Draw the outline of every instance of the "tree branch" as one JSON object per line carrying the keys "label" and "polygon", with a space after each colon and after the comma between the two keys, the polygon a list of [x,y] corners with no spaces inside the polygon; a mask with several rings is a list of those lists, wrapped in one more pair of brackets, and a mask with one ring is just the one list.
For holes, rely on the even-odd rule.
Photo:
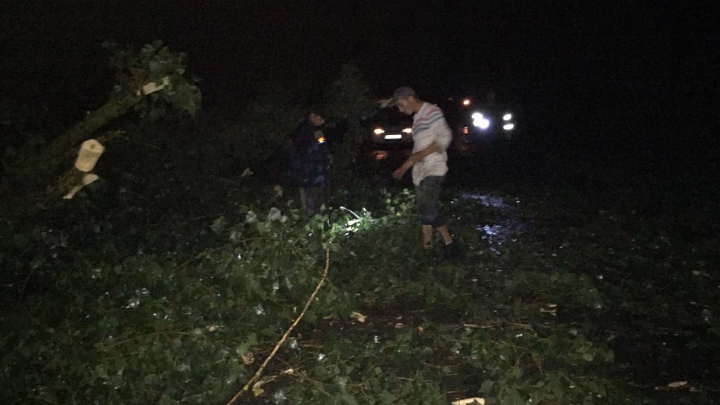
{"label": "tree branch", "polygon": [[279,349],[281,345],[285,342],[292,331],[300,321],[304,315],[326,279],[329,270],[330,260],[329,250],[326,250],[326,263],[324,271],[315,289],[307,301],[302,311],[292,324],[286,331],[269,356],[265,360],[258,370],[257,370],[240,391],[236,393],[234,397],[229,401],[227,405],[231,405],[259,379],[270,361]]}

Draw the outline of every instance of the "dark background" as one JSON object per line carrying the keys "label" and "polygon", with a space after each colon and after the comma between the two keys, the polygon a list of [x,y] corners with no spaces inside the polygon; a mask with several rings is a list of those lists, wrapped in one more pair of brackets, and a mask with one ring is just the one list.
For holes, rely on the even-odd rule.
{"label": "dark background", "polygon": [[4,55],[0,62],[2,99],[36,111],[42,119],[64,128],[106,101],[114,80],[101,44],[110,38],[121,45],[142,45],[160,38],[174,50],[188,53],[190,70],[201,79],[205,108],[231,115],[256,95],[293,85],[316,91],[335,76],[343,63],[356,62],[378,96],[389,96],[398,85],[410,85],[429,101],[460,95],[482,95],[491,87],[501,100],[511,101],[521,109],[525,123],[523,135],[529,161],[554,151],[559,166],[582,164],[601,168],[622,167],[629,161],[645,161],[645,170],[689,170],[696,176],[717,171],[719,39],[717,15],[710,2],[467,1],[319,1],[315,2],[210,0],[206,1],[24,1],[3,1],[0,10],[0,40]]}

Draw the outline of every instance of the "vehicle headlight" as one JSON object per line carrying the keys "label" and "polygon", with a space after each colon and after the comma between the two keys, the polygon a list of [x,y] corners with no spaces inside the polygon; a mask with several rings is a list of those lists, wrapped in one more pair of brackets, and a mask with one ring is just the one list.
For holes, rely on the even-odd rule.
{"label": "vehicle headlight", "polygon": [[385,131],[383,128],[377,128],[374,130],[374,134],[379,135],[380,135],[386,132]]}
{"label": "vehicle headlight", "polygon": [[404,133],[408,134],[412,133],[412,128],[405,128],[401,131]]}
{"label": "vehicle headlight", "polygon": [[512,115],[510,113],[506,113],[503,117],[503,120],[506,121],[510,121],[512,119]]}
{"label": "vehicle headlight", "polygon": [[504,130],[509,131],[514,129],[514,124],[512,123],[507,123],[509,124],[505,124],[503,127]]}
{"label": "vehicle headlight", "polygon": [[480,112],[476,112],[471,115],[471,117],[473,120],[473,124],[474,126],[479,128],[482,130],[488,129],[490,125],[490,123],[489,119],[485,118],[483,114]]}
{"label": "vehicle headlight", "polygon": [[487,129],[490,125],[490,121],[482,116],[478,118],[474,118],[473,125],[483,130]]}

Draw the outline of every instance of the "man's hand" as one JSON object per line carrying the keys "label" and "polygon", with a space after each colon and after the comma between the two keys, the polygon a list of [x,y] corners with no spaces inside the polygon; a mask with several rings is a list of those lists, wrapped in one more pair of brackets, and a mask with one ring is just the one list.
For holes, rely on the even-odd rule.
{"label": "man's hand", "polygon": [[433,153],[440,151],[439,145],[435,141],[431,145],[420,151],[412,154],[402,166],[398,169],[394,171],[392,175],[396,180],[400,180],[407,171],[416,163],[423,160],[427,156]]}
{"label": "man's hand", "polygon": [[378,104],[380,108],[387,108],[391,102],[394,100],[391,98],[387,99],[380,100],[379,99]]}
{"label": "man's hand", "polygon": [[404,165],[397,169],[392,173],[393,178],[397,180],[400,180],[409,169],[411,167],[406,164],[404,164]]}

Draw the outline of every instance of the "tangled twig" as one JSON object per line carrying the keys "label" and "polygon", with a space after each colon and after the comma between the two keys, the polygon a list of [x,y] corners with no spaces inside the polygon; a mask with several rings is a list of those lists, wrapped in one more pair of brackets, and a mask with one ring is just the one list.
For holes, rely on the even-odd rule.
{"label": "tangled twig", "polygon": [[329,250],[326,250],[326,264],[322,275],[315,289],[307,301],[302,311],[292,324],[286,331],[282,337],[278,342],[270,354],[241,390],[229,401],[227,405],[231,405],[259,379],[270,361],[282,345],[287,339],[290,334],[300,321],[304,315],[326,279],[329,270],[330,260]]}

